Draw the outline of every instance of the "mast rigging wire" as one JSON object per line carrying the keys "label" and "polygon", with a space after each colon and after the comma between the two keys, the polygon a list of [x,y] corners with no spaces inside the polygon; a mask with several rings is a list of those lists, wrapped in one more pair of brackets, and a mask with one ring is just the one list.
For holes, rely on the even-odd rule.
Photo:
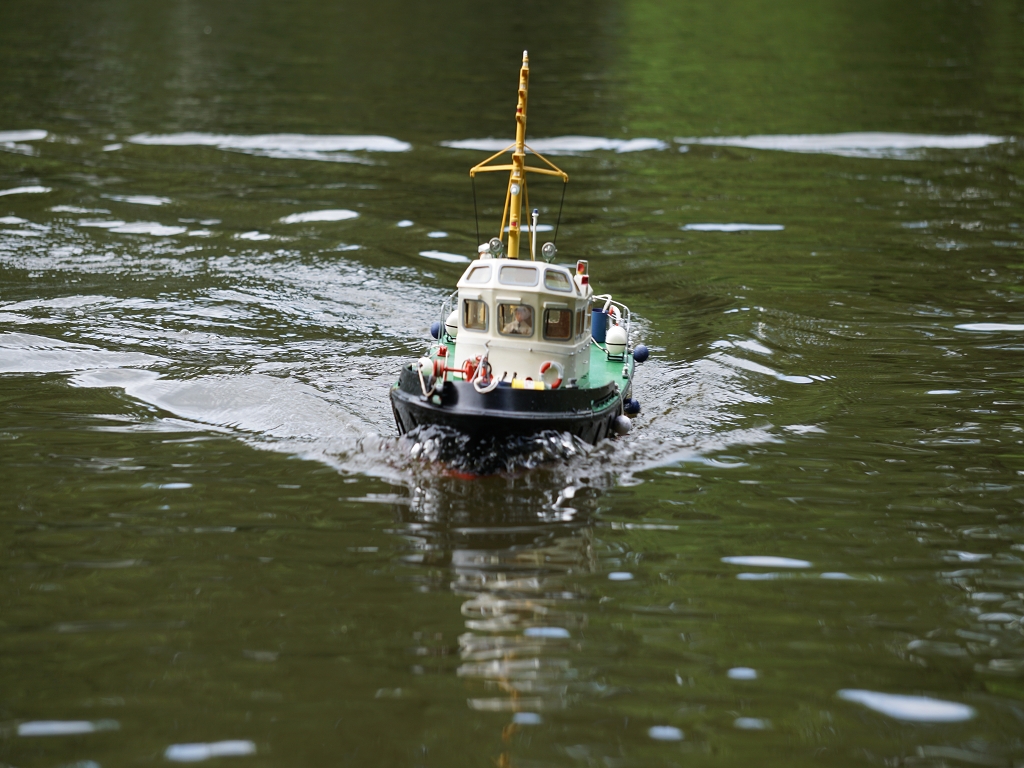
{"label": "mast rigging wire", "polygon": [[476,241],[478,246],[480,244],[479,223],[479,219],[477,205],[477,199],[475,185],[475,177],[471,174],[471,180],[473,195],[474,213],[476,233]]}
{"label": "mast rigging wire", "polygon": [[552,242],[556,244],[562,212],[567,184],[567,179],[563,183],[563,187],[559,209],[559,210]]}

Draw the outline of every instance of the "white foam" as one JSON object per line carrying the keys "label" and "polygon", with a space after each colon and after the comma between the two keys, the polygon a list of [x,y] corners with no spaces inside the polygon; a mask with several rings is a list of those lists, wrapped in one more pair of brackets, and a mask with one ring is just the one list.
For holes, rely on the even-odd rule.
{"label": "white foam", "polygon": [[133,222],[110,228],[110,231],[119,234],[143,234],[155,236],[172,236],[182,234],[187,231],[187,227],[181,226],[169,226],[154,222]]}
{"label": "white foam", "polygon": [[[571,135],[556,137],[535,139],[527,142],[528,147],[542,154],[563,155],[597,151],[611,151],[623,153],[652,150],[663,150],[668,148],[668,143],[659,139],[647,138],[638,138],[629,140]],[[440,142],[442,146],[458,149],[465,149],[496,152],[504,149],[514,142],[501,139],[489,138],[485,139],[470,139]]]}
{"label": "white foam", "polygon": [[28,223],[28,220],[19,217],[13,216],[4,216],[0,218],[0,224],[9,225],[17,225],[21,224]]}
{"label": "white foam", "polygon": [[414,222],[410,220],[405,219],[397,222],[396,226],[400,228],[404,228],[413,226]]}
{"label": "white foam", "polygon": [[525,637],[556,639],[562,639],[571,637],[569,631],[561,627],[530,627],[524,630]]}
{"label": "white foam", "polygon": [[961,562],[972,562],[970,563],[980,562],[989,559],[993,556],[987,553],[976,553],[965,551],[956,551],[954,550],[947,553]]}
{"label": "white foam", "polygon": [[149,195],[103,195],[103,197],[114,201],[140,205],[155,206],[161,206],[172,202],[171,198]]}
{"label": "white foam", "polygon": [[971,324],[960,324],[955,326],[957,329],[970,331],[983,332],[1010,331],[1015,332],[1024,331],[1024,324],[990,323],[973,323]]}
{"label": "white foam", "polygon": [[37,141],[47,138],[48,132],[44,130],[31,130],[11,131],[0,131],[0,142],[14,142]]}
{"label": "white foam", "polygon": [[734,727],[745,730],[767,730],[770,726],[770,721],[765,719],[748,717],[739,717],[734,720]]}
{"label": "white foam", "polygon": [[234,235],[235,239],[253,241],[263,241],[271,239],[271,235],[257,231],[249,231],[247,232],[241,233]]}
{"label": "white foam", "polygon": [[612,572],[608,574],[608,579],[614,581],[626,581],[633,580],[634,577],[632,573],[628,572]]}
{"label": "white foam", "polygon": [[970,595],[971,599],[978,602],[987,602],[1002,601],[1008,599],[1004,593],[988,592],[977,592]]}
{"label": "white foam", "polygon": [[681,144],[696,144],[803,153],[819,153],[850,157],[873,158],[909,158],[926,149],[975,149],[1006,142],[1009,138],[983,134],[949,135],[915,134],[882,132],[852,132],[834,134],[766,135],[711,137],[678,137],[674,139]]}
{"label": "white foam", "polygon": [[23,186],[0,191],[0,196],[20,194],[39,194],[51,192],[53,188],[42,186]]}
{"label": "white foam", "polygon": [[771,376],[781,381],[798,384],[811,384],[815,380],[808,376],[790,375],[783,374],[768,367],[752,361],[719,352],[711,354],[711,357],[725,364],[738,368],[752,372]]}
{"label": "white foam", "polygon": [[977,714],[972,707],[960,703],[952,702],[921,696],[890,694],[866,690],[852,689],[843,689],[838,692],[838,696],[847,701],[861,704],[872,710],[896,719],[915,722],[959,722],[971,719]]}
{"label": "white foam", "polygon": [[[64,309],[73,308],[118,301],[112,297],[101,295],[75,295],[48,299],[30,299],[8,304],[0,304],[4,309],[17,311],[44,308]],[[59,341],[37,336],[23,336],[22,338],[44,346],[68,346],[69,342]],[[83,347],[87,345],[77,345]]]}
{"label": "white foam", "polygon": [[234,135],[189,132],[157,135],[141,134],[130,137],[127,141],[133,144],[171,146],[206,146],[270,158],[336,162],[367,163],[366,159],[349,153],[358,151],[373,152],[404,152],[412,149],[411,144],[391,137],[366,135],[315,135],[293,134]]}
{"label": "white foam", "polygon": [[1021,617],[1011,613],[1003,612],[981,613],[977,618],[979,622],[990,623],[1008,623],[1018,621]]}
{"label": "white foam", "polygon": [[67,205],[57,205],[49,208],[50,212],[61,213],[86,214],[108,214],[111,212],[106,209],[90,209],[77,206]]}
{"label": "white foam", "polygon": [[753,340],[739,340],[734,342],[735,346],[744,349],[761,354],[768,355],[774,354],[772,350]]}
{"label": "white foam", "polygon": [[785,229],[784,225],[774,224],[723,223],[693,223],[682,226],[681,229],[688,231],[710,231],[729,232],[752,231],[782,231]]}
{"label": "white foam", "polygon": [[648,734],[651,739],[662,741],[678,741],[684,739],[684,734],[680,729],[673,726],[662,725],[649,727]]}
{"label": "white foam", "polygon": [[108,229],[123,226],[127,223],[122,220],[110,220],[88,219],[84,219],[77,222],[77,225],[83,227],[87,227],[106,228]]}
{"label": "white foam", "polygon": [[929,390],[926,394],[935,395],[951,395],[960,394],[961,390],[943,389],[939,389],[935,390]]}
{"label": "white foam", "polygon": [[790,568],[807,568],[811,566],[810,561],[774,556],[732,556],[721,558],[721,562],[729,564],[757,567]]}
{"label": "white foam", "polygon": [[824,434],[825,430],[815,425],[805,425],[795,424],[782,427],[785,430],[798,435],[810,434],[815,433]]}
{"label": "white foam", "polygon": [[0,233],[8,235],[27,237],[38,237],[42,236],[42,233],[28,230],[0,230]]}
{"label": "white foam", "polygon": [[420,256],[427,258],[450,263],[467,263],[471,260],[465,256],[432,250],[418,252]]}
{"label": "white foam", "polygon": [[538,725],[542,723],[542,718],[540,714],[532,712],[518,712],[513,715],[513,722],[520,725]]}
{"label": "white foam", "polygon": [[437,239],[444,238],[448,237],[448,233],[443,231],[433,231],[426,234],[430,238]]}
{"label": "white foam", "polygon": [[284,217],[279,220],[282,223],[290,224],[297,223],[342,221],[352,219],[359,217],[359,213],[346,209],[330,209],[292,214]]}
{"label": "white foam", "polygon": [[187,743],[170,745],[165,751],[164,756],[166,760],[177,762],[198,762],[217,757],[238,756],[244,756],[256,754],[256,747],[254,742],[246,740],[228,740],[211,743]]}
{"label": "white foam", "polygon": [[736,680],[753,680],[758,678],[758,673],[755,669],[747,667],[736,667],[728,670],[727,674],[728,678]]}

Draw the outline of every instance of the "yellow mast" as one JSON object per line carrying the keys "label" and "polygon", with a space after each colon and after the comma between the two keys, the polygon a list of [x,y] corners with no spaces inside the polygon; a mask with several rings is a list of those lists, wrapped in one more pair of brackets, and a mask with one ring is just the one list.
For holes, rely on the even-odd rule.
{"label": "yellow mast", "polygon": [[[538,153],[531,149],[525,144],[529,71],[528,52],[524,50],[518,90],[518,102],[516,112],[516,142],[470,169],[470,176],[474,178],[477,172],[508,170],[510,174],[504,209],[498,237],[501,239],[507,219],[509,228],[507,246],[507,256],[511,259],[519,259],[521,217],[523,200],[526,195],[526,173],[531,172],[560,177],[564,183],[568,183],[568,175]],[[526,166],[525,162],[526,150],[530,150],[551,169]],[[488,165],[492,160],[512,149],[512,163],[505,165]]]}
{"label": "yellow mast", "polygon": [[514,259],[518,258],[520,235],[520,223],[522,196],[522,188],[525,184],[525,136],[527,117],[527,100],[529,69],[528,53],[524,51],[518,90],[518,101],[516,113],[516,142],[512,157],[512,167],[509,186],[509,199],[510,207],[508,245],[507,247],[508,257]]}

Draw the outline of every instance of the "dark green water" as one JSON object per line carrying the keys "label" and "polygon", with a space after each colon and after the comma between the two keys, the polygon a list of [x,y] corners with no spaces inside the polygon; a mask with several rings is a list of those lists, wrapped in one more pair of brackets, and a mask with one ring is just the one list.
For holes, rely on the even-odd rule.
{"label": "dark green water", "polygon": [[[240,766],[313,766],[1024,765],[1024,159],[1024,5],[1019,0],[671,3],[642,0],[520,4],[130,2],[5,0],[0,15],[0,762],[10,766],[97,768],[203,759]],[[427,326],[463,268],[428,254],[472,255],[476,245],[467,168],[487,155],[442,143],[510,135],[521,49],[532,55],[529,139],[598,136],[607,146],[556,157],[572,177],[558,244],[565,259],[588,258],[594,282],[631,306],[654,356],[637,373],[642,412],[630,437],[592,449],[549,444],[552,461],[504,475],[464,480],[397,439],[386,392],[401,363],[424,349]],[[487,235],[497,224],[501,182],[480,188]],[[290,224],[282,218],[324,209],[359,216]],[[558,194],[536,186],[543,220],[553,224]],[[708,231],[697,224],[781,225],[773,231]],[[837,140],[793,136],[884,131],[887,136]],[[772,149],[714,144],[748,134]]]}

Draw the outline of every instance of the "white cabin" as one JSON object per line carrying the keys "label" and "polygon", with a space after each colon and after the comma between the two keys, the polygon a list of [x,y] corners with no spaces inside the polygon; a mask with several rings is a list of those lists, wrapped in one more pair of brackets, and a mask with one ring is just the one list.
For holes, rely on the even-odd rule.
{"label": "white cabin", "polygon": [[508,382],[513,376],[541,381],[540,366],[547,361],[558,362],[564,371],[565,382],[588,375],[590,364],[591,326],[590,300],[594,293],[586,281],[577,279],[574,272],[567,268],[541,262],[483,256],[470,264],[458,283],[458,305],[454,308],[458,318],[456,358],[449,364],[460,368],[465,361],[487,353],[494,375]]}

